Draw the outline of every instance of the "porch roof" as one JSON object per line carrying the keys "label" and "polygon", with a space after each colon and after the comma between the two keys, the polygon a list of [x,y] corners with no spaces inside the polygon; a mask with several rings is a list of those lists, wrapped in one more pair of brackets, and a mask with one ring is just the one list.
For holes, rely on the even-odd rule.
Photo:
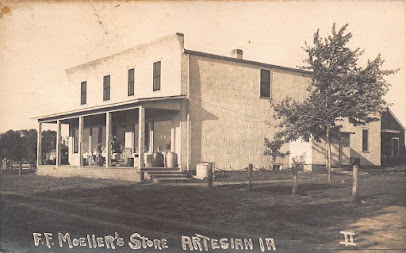
{"label": "porch roof", "polygon": [[176,96],[171,96],[148,98],[142,98],[119,102],[103,105],[88,107],[83,108],[64,112],[51,114],[42,116],[35,117],[31,118],[40,122],[52,122],[56,120],[68,119],[73,118],[80,116],[86,116],[110,112],[126,110],[134,109],[140,106],[144,106],[146,108],[152,108],[165,109],[175,111],[179,111],[180,109],[181,101],[187,97],[184,95],[180,95]]}

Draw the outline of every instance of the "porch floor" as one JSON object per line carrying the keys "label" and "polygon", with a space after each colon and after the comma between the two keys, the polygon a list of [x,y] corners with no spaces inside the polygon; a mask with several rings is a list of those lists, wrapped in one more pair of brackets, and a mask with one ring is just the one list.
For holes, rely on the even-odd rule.
{"label": "porch floor", "polygon": [[57,167],[54,165],[42,165],[37,168],[37,173],[38,175],[58,177],[85,177],[89,178],[112,179],[129,181],[138,182],[142,182],[142,174],[140,169],[132,167],[109,167],[109,168],[98,166],[84,166],[62,165]]}
{"label": "porch floor", "polygon": [[154,182],[166,182],[183,181],[188,179],[186,172],[180,171],[180,169],[176,167],[171,168],[165,167],[148,167],[139,169],[135,167],[116,167],[88,166],[62,165],[57,167],[54,165],[42,165],[37,168],[37,174],[42,176],[65,177],[83,177],[101,179],[113,179],[137,182],[141,182],[144,180],[150,180]]}

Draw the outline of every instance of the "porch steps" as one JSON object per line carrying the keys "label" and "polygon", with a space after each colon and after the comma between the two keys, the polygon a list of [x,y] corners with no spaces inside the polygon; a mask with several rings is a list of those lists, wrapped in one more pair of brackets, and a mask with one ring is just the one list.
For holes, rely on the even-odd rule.
{"label": "porch steps", "polygon": [[182,182],[190,180],[187,175],[186,172],[180,171],[179,168],[171,168],[155,167],[153,168],[145,168],[141,170],[144,172],[144,179],[147,180],[152,180],[152,182],[157,183],[169,183]]}
{"label": "porch steps", "polygon": [[147,172],[149,175],[154,176],[159,176],[161,177],[166,176],[170,177],[182,175],[184,175],[186,174],[180,171],[171,171],[173,172],[169,171],[170,172],[166,171],[150,171],[152,172]]}
{"label": "porch steps", "polygon": [[150,167],[146,168],[142,168],[142,171],[147,172],[163,171],[167,171],[180,172],[179,168],[175,168],[159,167]]}
{"label": "porch steps", "polygon": [[155,183],[171,183],[182,182],[189,181],[192,179],[185,177],[183,178],[154,178],[153,181]]}

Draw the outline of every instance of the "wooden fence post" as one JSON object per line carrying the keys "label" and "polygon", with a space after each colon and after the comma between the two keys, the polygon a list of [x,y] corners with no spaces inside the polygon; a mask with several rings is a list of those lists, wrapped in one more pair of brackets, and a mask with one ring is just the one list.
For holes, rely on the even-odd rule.
{"label": "wooden fence post", "polygon": [[247,167],[248,177],[247,186],[247,190],[250,191],[252,190],[252,180],[253,168],[253,164],[249,164],[248,169]]}
{"label": "wooden fence post", "polygon": [[212,188],[213,184],[213,165],[214,164],[210,163],[209,162],[207,174],[208,176],[208,188]]}
{"label": "wooden fence post", "polygon": [[352,194],[352,198],[351,202],[358,202],[360,201],[359,196],[359,169],[358,165],[353,165],[353,181]]}
{"label": "wooden fence post", "polygon": [[19,161],[19,176],[23,175],[22,174],[22,161]]}

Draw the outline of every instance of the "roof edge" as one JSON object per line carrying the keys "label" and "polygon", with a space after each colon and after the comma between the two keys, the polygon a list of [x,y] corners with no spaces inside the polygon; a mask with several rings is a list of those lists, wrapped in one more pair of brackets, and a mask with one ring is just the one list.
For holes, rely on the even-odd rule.
{"label": "roof edge", "polygon": [[178,99],[182,99],[186,97],[185,95],[175,95],[173,96],[154,97],[146,98],[141,98],[118,102],[113,103],[104,105],[100,105],[88,107],[66,111],[58,113],[52,113],[52,114],[33,117],[29,118],[32,120],[45,120],[46,118],[62,116],[66,114],[79,113],[93,110],[104,109],[108,110],[108,108],[125,105],[130,105],[134,103],[150,102],[155,101],[169,100]]}
{"label": "roof edge", "polygon": [[233,58],[233,57],[218,55],[204,52],[185,49],[184,50],[184,54],[188,54],[206,57],[218,59],[231,61],[248,64],[256,65],[265,67],[270,68],[280,69],[283,70],[292,71],[304,74],[309,74],[309,75],[313,73],[312,71],[308,71],[295,68],[288,67],[264,63],[250,60]]}

